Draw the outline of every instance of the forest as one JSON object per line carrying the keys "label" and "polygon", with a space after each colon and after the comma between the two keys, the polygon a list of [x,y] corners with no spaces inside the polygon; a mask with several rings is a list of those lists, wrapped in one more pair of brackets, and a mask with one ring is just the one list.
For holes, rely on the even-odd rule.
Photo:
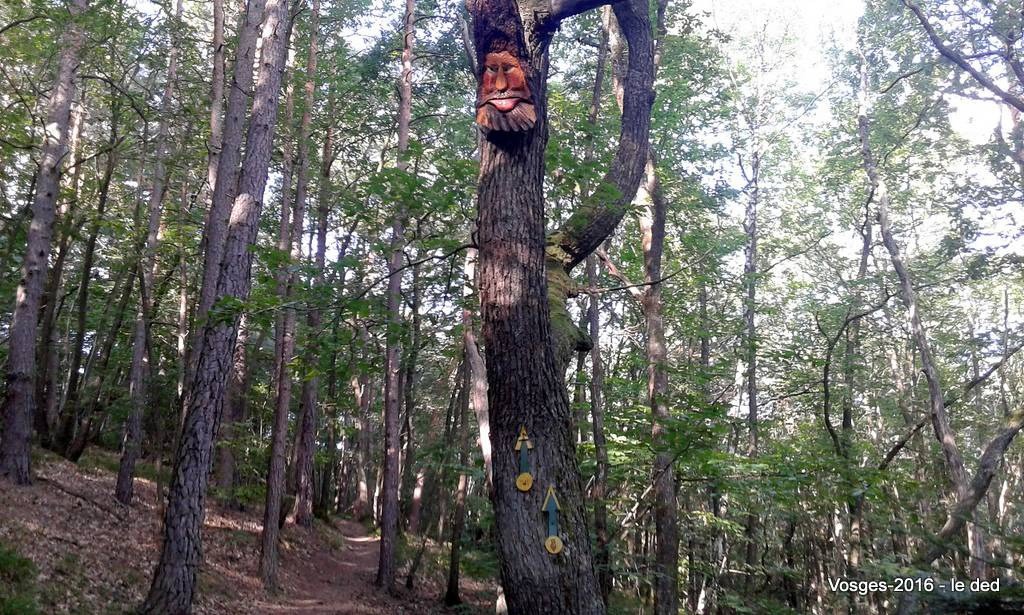
{"label": "forest", "polygon": [[1006,0],[236,0],[3,0],[0,14],[0,615],[65,613],[646,615],[1024,613],[1024,407],[1024,8]]}

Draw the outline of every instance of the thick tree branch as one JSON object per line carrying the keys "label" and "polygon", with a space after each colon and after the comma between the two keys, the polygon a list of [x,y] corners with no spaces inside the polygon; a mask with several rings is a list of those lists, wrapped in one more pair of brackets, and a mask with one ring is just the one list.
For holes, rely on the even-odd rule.
{"label": "thick tree branch", "polygon": [[951,541],[962,531],[967,522],[971,520],[974,510],[985,493],[1003,459],[1005,452],[1024,425],[1024,407],[1008,418],[999,432],[986,446],[979,462],[978,467],[965,493],[959,497],[948,513],[947,520],[935,538],[930,547],[923,551],[915,561],[917,565],[924,567],[943,555],[949,550]]}
{"label": "thick tree branch", "polygon": [[904,4],[915,14],[933,45],[941,55],[971,75],[978,83],[998,97],[1004,102],[1020,111],[1024,111],[1024,100],[1004,90],[988,77],[968,62],[963,55],[944,42],[933,25],[929,22],[922,9],[917,5],[909,0],[904,0]]}
{"label": "thick tree branch", "polygon": [[556,23],[573,16],[580,14],[607,4],[611,4],[610,0],[552,0],[551,5],[551,17]]}
{"label": "thick tree branch", "polygon": [[[651,110],[653,102],[654,52],[651,28],[646,2],[631,0],[614,3],[612,7],[628,45],[628,62],[624,81],[622,121],[617,151],[609,169],[596,188],[562,226],[559,230],[548,237],[548,253],[550,259],[561,264],[568,271],[581,262],[612,233],[624,216],[638,189],[648,158]],[[587,0],[577,4],[569,3],[581,7],[586,5]]]}

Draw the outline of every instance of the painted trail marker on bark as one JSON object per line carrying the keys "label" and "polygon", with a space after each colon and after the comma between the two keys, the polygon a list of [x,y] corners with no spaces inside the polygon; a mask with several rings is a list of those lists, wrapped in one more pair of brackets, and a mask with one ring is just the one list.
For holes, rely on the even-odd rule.
{"label": "painted trail marker on bark", "polygon": [[521,426],[520,432],[515,446],[515,450],[519,451],[519,473],[516,479],[516,486],[520,491],[525,492],[529,491],[532,487],[533,479],[530,469],[529,450],[533,450],[533,445],[527,434],[525,426]]}
{"label": "painted trail marker on bark", "polygon": [[548,489],[542,508],[546,512],[548,524],[547,535],[544,545],[546,550],[553,555],[560,553],[563,547],[563,544],[559,536],[558,523],[558,513],[560,506],[552,484]]}

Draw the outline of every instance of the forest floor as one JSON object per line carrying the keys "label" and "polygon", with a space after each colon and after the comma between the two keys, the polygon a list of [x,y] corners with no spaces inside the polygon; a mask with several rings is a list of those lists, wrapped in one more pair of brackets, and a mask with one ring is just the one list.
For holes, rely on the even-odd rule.
{"label": "forest floor", "polygon": [[[32,486],[19,489],[0,481],[0,612],[21,613],[26,607],[4,610],[4,562],[20,557],[31,561],[31,590],[25,604],[34,603],[39,613],[127,613],[142,602],[159,555],[161,526],[154,480],[137,478],[132,508],[120,507],[113,498],[117,457],[103,451],[92,451],[77,465],[46,453],[33,460],[36,479]],[[414,590],[405,589],[404,569],[395,595],[388,595],[373,586],[377,566],[378,540],[360,524],[336,517],[330,524],[317,520],[311,530],[288,524],[281,535],[280,592],[270,595],[261,588],[258,571],[262,511],[237,512],[224,509],[208,498],[203,537],[204,562],[200,570],[196,614],[234,614],[383,615],[493,612],[494,583],[463,575],[461,589],[464,605],[448,609],[440,602],[446,579],[445,561],[447,550],[430,543]]]}

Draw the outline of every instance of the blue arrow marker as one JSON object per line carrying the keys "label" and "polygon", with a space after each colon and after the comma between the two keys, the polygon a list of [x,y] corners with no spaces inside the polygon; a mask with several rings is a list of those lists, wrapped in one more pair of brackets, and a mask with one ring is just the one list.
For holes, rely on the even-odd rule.
{"label": "blue arrow marker", "polygon": [[528,451],[528,447],[523,446],[518,450],[520,450],[519,469],[520,473],[528,473],[530,470],[529,458]]}
{"label": "blue arrow marker", "polygon": [[548,536],[558,536],[558,513],[560,506],[554,491],[554,486],[549,486],[542,509],[548,514]]}

